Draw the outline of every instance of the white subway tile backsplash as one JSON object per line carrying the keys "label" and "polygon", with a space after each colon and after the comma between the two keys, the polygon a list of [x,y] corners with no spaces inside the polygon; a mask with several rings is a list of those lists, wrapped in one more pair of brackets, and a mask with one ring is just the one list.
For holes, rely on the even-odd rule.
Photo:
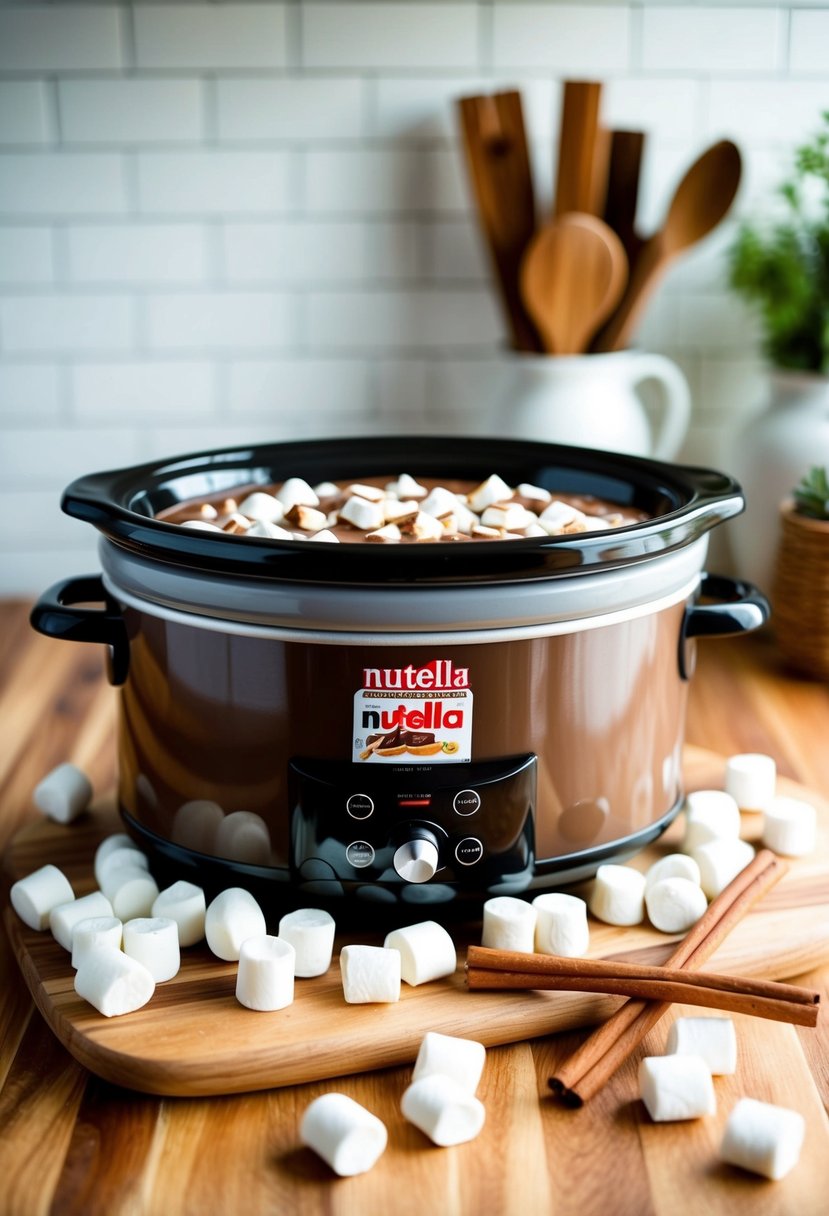
{"label": "white subway tile backsplash", "polygon": [[789,67],[792,72],[801,73],[814,73],[825,78],[827,70],[827,47],[829,47],[829,7],[819,10],[811,10],[795,9],[791,15]]}
{"label": "white subway tile backsplash", "polygon": [[278,68],[286,64],[286,3],[163,4],[135,4],[133,11],[137,65],[141,68],[188,68],[199,69],[222,68]]}
{"label": "white subway tile backsplash", "polygon": [[121,21],[124,10],[113,5],[51,4],[18,5],[0,9],[0,71],[29,71],[92,70],[113,69],[121,66]]}
{"label": "white subway tile backsplash", "polygon": [[114,80],[65,80],[57,84],[62,138],[67,143],[104,143],[131,144],[145,142],[195,141],[202,137],[202,86],[197,80],[171,79],[131,79]]}
{"label": "white subway tile backsplash", "polygon": [[364,132],[364,82],[358,78],[334,79],[323,78],[255,79],[227,79],[217,81],[218,134],[221,140],[255,141],[264,140],[307,140],[358,137]]}
{"label": "white subway tile backsplash", "polygon": [[33,422],[57,420],[60,410],[60,400],[57,367],[46,363],[22,364],[18,363],[0,364],[0,418],[19,420],[23,418]]}
{"label": "white subway tile backsplash", "polygon": [[357,214],[370,215],[465,211],[470,207],[463,167],[457,150],[440,148],[406,149],[393,147],[386,149],[332,150],[311,150],[306,155],[306,207],[309,212],[317,214]]}
{"label": "white subway tile backsplash", "polygon": [[54,276],[52,231],[46,227],[15,226],[0,229],[0,285],[33,285],[51,283]]}
{"label": "white subway tile backsplash", "polygon": [[148,319],[148,340],[151,349],[157,351],[193,350],[266,350],[282,348],[296,342],[295,301],[290,295],[270,292],[215,292],[211,293],[188,293],[150,296],[147,301]]}
{"label": "white subway tile backsplash", "polygon": [[159,284],[164,283],[186,284],[206,282],[210,274],[209,232],[204,224],[149,224],[125,223],[116,225],[95,225],[71,226],[66,232],[68,278],[75,283]]}
{"label": "white subway tile backsplash", "polygon": [[86,528],[86,542],[84,546],[84,526],[78,523],[73,535],[73,547],[28,549],[8,556],[0,565],[0,595],[34,598],[59,579],[101,569],[94,539],[89,536],[90,528]]}
{"label": "white subway tile backsplash", "polygon": [[631,30],[630,10],[627,6],[544,3],[496,3],[494,10],[494,61],[496,69],[511,68],[535,68],[562,74],[572,79],[587,75],[593,80],[605,74],[624,71],[629,65]]}
{"label": "white subway tile backsplash", "polygon": [[0,81],[0,144],[39,144],[47,142],[52,137],[46,93],[47,85],[40,81]]}
{"label": "white subway tile backsplash", "polygon": [[668,78],[638,77],[610,78],[604,87],[602,97],[602,119],[606,127],[644,131],[647,137],[644,156],[648,157],[648,142],[654,139],[693,142],[697,135],[704,91],[699,79],[672,76]]}
{"label": "white subway tile backsplash", "polygon": [[6,490],[23,489],[46,489],[59,496],[68,483],[77,477],[96,470],[111,469],[132,464],[145,458],[147,446],[144,433],[138,428],[110,427],[83,427],[58,426],[38,429],[20,427],[6,428],[0,451],[0,481]]}
{"label": "white subway tile backsplash", "polygon": [[146,425],[158,420],[172,422],[184,418],[203,419],[213,412],[216,401],[214,368],[209,361],[189,361],[141,362],[132,361],[121,363],[78,364],[72,368],[72,417],[81,422],[121,422],[131,425]]}
{"label": "white subway tile backsplash", "polygon": [[437,220],[424,225],[425,273],[428,278],[439,282],[444,281],[488,282],[490,273],[490,261],[480,232],[475,219],[463,217],[456,219]]}
{"label": "white subway tile backsplash", "polygon": [[486,290],[454,290],[437,290],[356,292],[311,292],[308,299],[308,342],[317,348],[383,350],[475,346],[484,347],[502,340],[502,330],[491,293]]}
{"label": "white subway tile backsplash", "polygon": [[259,418],[289,416],[295,421],[311,413],[325,417],[347,414],[356,415],[369,412],[371,403],[369,369],[365,359],[296,359],[286,358],[281,360],[234,361],[229,367],[226,394],[221,405],[234,414],[253,415]]}
{"label": "white subway tile backsplash", "polygon": [[781,66],[784,42],[784,28],[779,8],[683,6],[660,7],[649,5],[642,10],[642,68],[651,71],[696,71],[707,74],[772,72]]}
{"label": "white subway tile backsplash", "polygon": [[435,360],[431,370],[429,392],[431,413],[440,421],[440,433],[467,434],[509,434],[510,421],[509,385],[514,385],[514,379],[510,374],[507,360],[488,358],[477,360],[453,358]]}
{"label": "white subway tile backsplash", "polygon": [[122,295],[31,295],[0,297],[0,346],[4,354],[33,353],[73,354],[83,351],[123,351],[131,348],[135,340],[133,301]]}
{"label": "white subway tile backsplash", "polygon": [[210,214],[281,213],[293,206],[292,167],[289,154],[281,151],[257,152],[202,150],[179,152],[138,152],[137,164],[139,210],[145,214],[172,213]]}
{"label": "white subway tile backsplash", "polygon": [[373,391],[378,417],[377,425],[379,433],[395,433],[416,434],[430,433],[436,429],[436,421],[431,412],[428,389],[429,385],[429,365],[423,360],[393,360],[379,359],[372,362]]}
{"label": "white subway tile backsplash", "polygon": [[[59,548],[65,546],[69,548],[83,540],[82,524],[61,512],[59,495],[47,490],[33,490],[17,489],[13,491],[0,491],[0,518],[4,525],[0,530],[0,552],[10,553],[35,547]],[[44,590],[47,585],[45,581],[39,590]]]}
{"label": "white subway tile backsplash", "polygon": [[334,68],[343,67],[380,68],[475,68],[478,54],[478,9],[475,3],[307,3],[301,4],[303,62],[306,67]]}
{"label": "white subway tile backsplash", "polygon": [[[387,139],[403,140],[458,139],[460,130],[457,108],[458,100],[463,97],[492,94],[518,87],[519,82],[508,78],[501,80],[480,78],[406,77],[382,78],[377,81],[372,134]],[[530,138],[549,139],[558,131],[560,89],[549,80],[522,79],[520,88],[525,125]]]}
{"label": "white subway tile backsplash", "polygon": [[322,220],[317,222],[289,221],[278,223],[227,224],[223,233],[225,273],[230,283],[325,283],[334,284],[365,281],[369,279],[394,279],[415,277],[418,268],[417,227],[411,223],[401,223]]}
{"label": "white subway tile backsplash", "polygon": [[[820,115],[829,105],[829,85],[826,80],[763,80],[761,87],[756,81],[715,80],[711,82],[709,93],[708,127],[711,134],[724,133],[750,146],[760,146],[778,142],[789,146],[811,136],[820,126]],[[763,104],[758,106],[758,91],[762,87]]]}
{"label": "white subway tile backsplash", "polygon": [[127,206],[127,195],[122,156],[117,153],[56,153],[9,154],[0,156],[0,216],[103,214],[123,212]]}
{"label": "white subway tile backsplash", "polygon": [[722,293],[696,293],[678,298],[679,335],[683,345],[695,345],[713,352],[724,349],[740,352],[749,351],[756,347],[758,332],[756,320],[749,314],[745,307],[735,296]]}

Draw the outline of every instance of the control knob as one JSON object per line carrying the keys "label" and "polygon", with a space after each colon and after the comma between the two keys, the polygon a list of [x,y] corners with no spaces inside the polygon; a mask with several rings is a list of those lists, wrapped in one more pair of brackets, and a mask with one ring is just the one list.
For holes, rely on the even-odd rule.
{"label": "control knob", "polygon": [[426,882],[432,878],[438,869],[439,855],[436,839],[430,834],[424,833],[406,841],[397,848],[393,857],[394,869],[404,881],[417,884]]}

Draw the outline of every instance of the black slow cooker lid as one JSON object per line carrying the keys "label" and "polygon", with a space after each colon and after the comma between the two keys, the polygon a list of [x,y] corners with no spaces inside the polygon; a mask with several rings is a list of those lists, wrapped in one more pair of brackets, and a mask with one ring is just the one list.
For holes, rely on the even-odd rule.
{"label": "black slow cooker lid", "polygon": [[[730,477],[715,471],[596,450],[501,438],[419,435],[283,442],[230,450],[209,451],[81,477],[66,488],[61,507],[69,515],[91,523],[116,544],[147,558],[186,568],[290,582],[321,582],[339,585],[463,585],[558,577],[623,566],[689,545],[715,525],[744,509],[741,487]],[[391,479],[404,472],[423,477],[481,480],[495,472],[510,484],[531,483],[553,491],[589,494],[645,510],[651,519],[611,531],[505,541],[477,541],[467,544],[431,543],[405,545],[327,544],[234,536],[191,529],[155,519],[156,514],[183,501],[300,476],[310,483],[388,475]]]}

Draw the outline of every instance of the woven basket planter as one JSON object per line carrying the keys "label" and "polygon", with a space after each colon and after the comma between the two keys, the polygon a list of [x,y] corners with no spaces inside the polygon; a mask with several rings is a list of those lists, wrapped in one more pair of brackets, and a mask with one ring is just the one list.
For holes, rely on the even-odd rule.
{"label": "woven basket planter", "polygon": [[829,521],[818,520],[796,513],[790,499],[781,504],[781,531],[771,595],[774,631],[780,651],[790,663],[800,671],[816,678],[829,680]]}

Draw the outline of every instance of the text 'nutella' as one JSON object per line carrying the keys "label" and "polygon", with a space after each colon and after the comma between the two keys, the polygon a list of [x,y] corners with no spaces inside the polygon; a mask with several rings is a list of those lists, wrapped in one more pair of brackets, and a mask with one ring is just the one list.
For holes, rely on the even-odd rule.
{"label": "text 'nutella'", "polygon": [[451,660],[436,659],[424,665],[391,668],[373,667],[363,668],[363,687],[355,693],[353,719],[353,760],[407,764],[410,760],[433,763],[437,761],[459,762],[471,760],[472,718],[473,695],[469,686],[468,669],[454,666]]}

